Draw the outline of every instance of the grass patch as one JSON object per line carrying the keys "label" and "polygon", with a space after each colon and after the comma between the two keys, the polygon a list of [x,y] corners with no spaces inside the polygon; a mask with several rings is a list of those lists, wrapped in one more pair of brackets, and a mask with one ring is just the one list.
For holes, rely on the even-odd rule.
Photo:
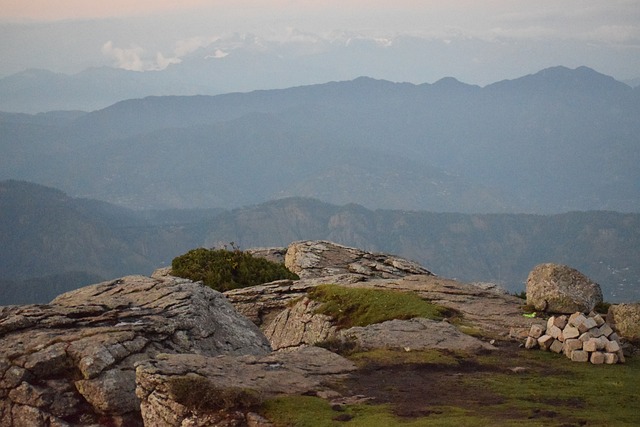
{"label": "grass patch", "polygon": [[[637,392],[640,381],[640,358],[628,358],[626,364],[598,366],[573,362],[549,352],[514,350],[506,354],[492,354],[476,356],[432,350],[406,352],[390,350],[379,350],[357,353],[350,356],[364,370],[363,379],[389,368],[387,377],[375,377],[369,390],[372,396],[385,397],[395,392],[393,403],[383,403],[379,400],[333,408],[328,402],[319,398],[307,396],[282,397],[265,401],[261,413],[280,427],[315,427],[334,426],[357,427],[400,426],[411,427],[434,426],[581,426],[640,426],[640,397]],[[398,377],[409,364],[423,365],[421,369],[412,369],[405,378],[415,378],[408,383],[397,382],[406,393],[389,388],[387,383],[378,379]],[[428,386],[416,391],[414,385],[436,383],[430,392]],[[514,373],[509,368],[520,366],[527,368],[523,373]],[[416,410],[407,415],[407,408]],[[398,409],[398,405],[403,406],[404,411]]]}
{"label": "grass patch", "polygon": [[491,420],[468,415],[463,409],[448,407],[434,407],[427,416],[422,418],[408,419],[395,416],[390,405],[370,405],[366,404],[348,405],[336,410],[326,401],[316,397],[304,396],[289,396],[269,400],[265,403],[262,414],[274,423],[275,427],[334,427],[338,426],[359,427],[386,427],[393,426],[416,427],[430,427],[434,426],[447,427],[457,427],[463,425],[492,425]]}
{"label": "grass patch", "polygon": [[439,320],[451,314],[451,310],[436,305],[424,300],[414,293],[386,290],[371,289],[330,285],[321,285],[309,291],[309,298],[322,303],[316,312],[330,316],[335,320],[337,327],[345,329],[355,326],[365,326],[395,319],[410,319],[416,317],[422,317],[430,319]]}
{"label": "grass patch", "polygon": [[[478,378],[468,378],[470,387],[474,381],[477,386],[484,387],[507,398],[504,408],[511,411],[521,410],[551,413],[568,418],[573,418],[576,423],[587,421],[589,425],[604,425],[611,426],[640,424],[640,397],[637,392],[640,382],[640,358],[628,359],[627,364],[609,365],[593,365],[589,363],[577,363],[550,353],[537,351],[525,353],[524,357],[532,362],[531,366],[539,369],[530,369],[523,374],[515,375],[502,373]],[[544,372],[547,365],[552,367],[550,371]]]}
{"label": "grass patch", "polygon": [[371,365],[372,364],[390,366],[406,364],[422,364],[445,365],[453,366],[458,364],[459,357],[452,353],[434,349],[405,351],[390,349],[376,349],[364,352],[355,352],[348,357],[359,366]]}

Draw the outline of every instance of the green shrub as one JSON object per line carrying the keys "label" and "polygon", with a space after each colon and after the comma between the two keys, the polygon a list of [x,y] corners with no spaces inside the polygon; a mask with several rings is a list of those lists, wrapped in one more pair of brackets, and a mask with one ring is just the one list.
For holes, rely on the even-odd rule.
{"label": "green shrub", "polygon": [[290,271],[282,264],[269,261],[263,258],[253,257],[250,253],[241,251],[235,248],[231,250],[223,249],[213,249],[197,248],[173,259],[172,264],[172,275],[185,278],[195,281],[202,281],[205,285],[222,292],[233,289],[253,286],[281,279],[289,279],[298,280],[298,276]]}

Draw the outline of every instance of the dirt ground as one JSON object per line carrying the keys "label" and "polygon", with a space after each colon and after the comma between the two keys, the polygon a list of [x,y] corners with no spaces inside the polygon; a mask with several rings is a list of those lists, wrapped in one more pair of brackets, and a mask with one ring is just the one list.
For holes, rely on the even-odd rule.
{"label": "dirt ground", "polygon": [[[501,357],[511,362],[500,366],[479,363],[475,358],[460,357],[457,364],[405,364],[385,365],[370,363],[353,374],[343,385],[350,394],[367,396],[373,404],[391,404],[395,415],[405,418],[418,418],[440,413],[438,406],[457,407],[485,414],[488,407],[505,403],[506,399],[485,387],[480,382],[471,387],[464,377],[490,375],[494,373],[507,373],[518,376],[513,370],[523,349],[519,348],[517,343],[506,343],[500,349]],[[491,417],[513,421],[522,418],[553,421],[553,425],[567,426],[585,426],[584,422],[573,419],[563,420],[561,415],[553,411],[538,409],[534,409],[519,414],[491,411]],[[543,370],[540,366],[530,365],[521,367],[529,370],[533,369],[553,376],[553,371]],[[581,401],[562,403],[580,408]]]}

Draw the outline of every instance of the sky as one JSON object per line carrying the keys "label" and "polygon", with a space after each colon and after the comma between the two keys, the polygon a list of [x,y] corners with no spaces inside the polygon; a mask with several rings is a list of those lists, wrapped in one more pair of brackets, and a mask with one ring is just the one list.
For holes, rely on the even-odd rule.
{"label": "sky", "polygon": [[[0,0],[0,78],[30,68],[39,68],[71,74],[90,67],[109,66],[138,70],[161,69],[182,59],[199,47],[231,34],[251,33],[270,39],[285,40],[293,35],[311,34],[326,38],[344,31],[387,41],[404,34],[450,45],[447,59],[434,64],[423,76],[433,78],[452,76],[468,83],[486,84],[506,78],[513,78],[555,65],[574,67],[585,65],[622,80],[640,77],[640,0],[429,0],[213,0],[110,0]],[[412,77],[407,73],[398,71],[398,79]],[[476,55],[471,46],[478,46]]]}

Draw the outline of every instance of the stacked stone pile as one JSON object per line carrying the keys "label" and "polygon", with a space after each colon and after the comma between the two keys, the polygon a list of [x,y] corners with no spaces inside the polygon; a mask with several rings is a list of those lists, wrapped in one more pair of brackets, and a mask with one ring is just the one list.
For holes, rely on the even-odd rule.
{"label": "stacked stone pile", "polygon": [[577,312],[569,316],[563,315],[550,317],[546,325],[538,324],[532,325],[525,343],[525,348],[529,349],[540,348],[541,350],[564,354],[573,361],[580,362],[590,362],[594,364],[609,364],[624,363],[625,359],[619,341],[619,337],[601,315],[593,312],[587,315]]}

